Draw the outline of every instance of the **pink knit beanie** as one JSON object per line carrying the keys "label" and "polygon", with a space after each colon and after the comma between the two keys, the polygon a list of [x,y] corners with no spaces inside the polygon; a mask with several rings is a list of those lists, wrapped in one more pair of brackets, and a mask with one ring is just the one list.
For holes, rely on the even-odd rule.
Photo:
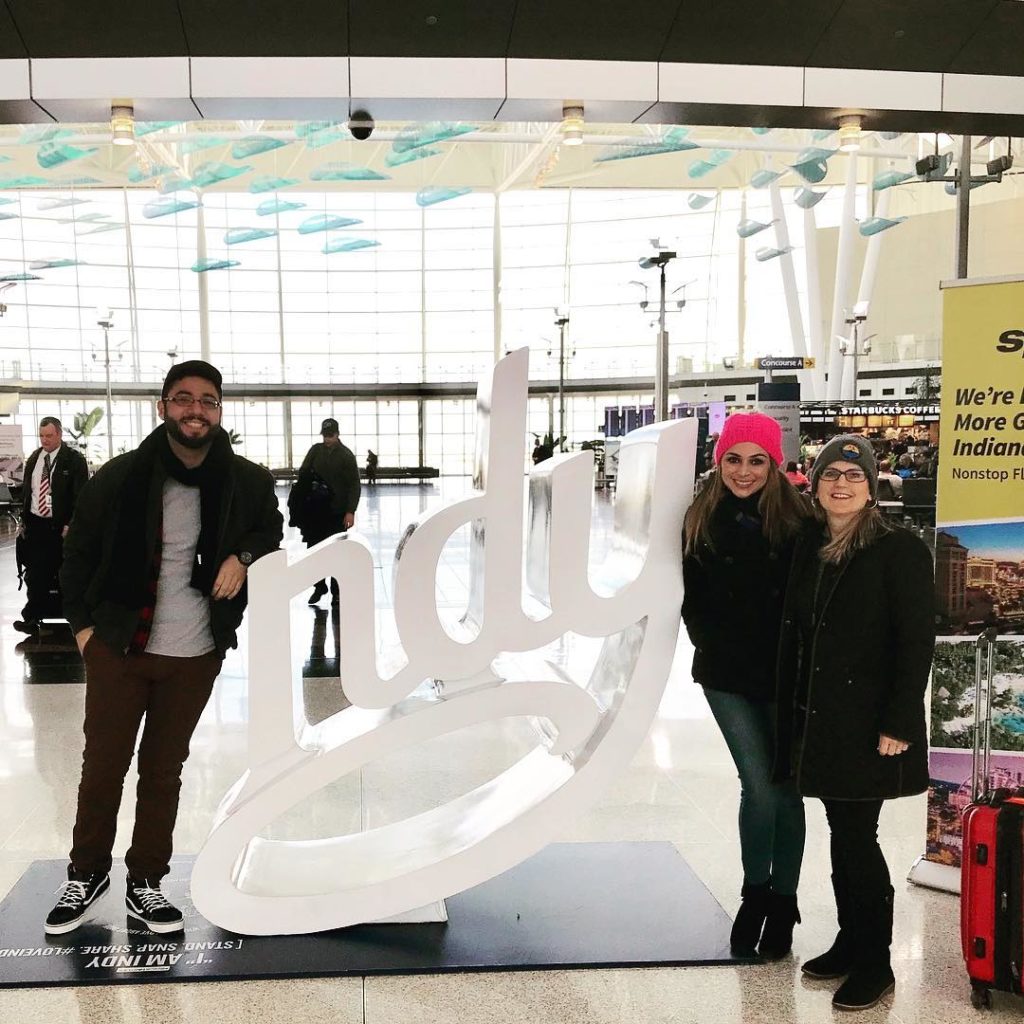
{"label": "pink knit beanie", "polygon": [[717,467],[725,454],[735,445],[746,442],[755,444],[762,448],[778,466],[782,466],[784,459],[781,440],[781,427],[775,419],[762,413],[734,413],[727,418],[714,450],[714,460]]}

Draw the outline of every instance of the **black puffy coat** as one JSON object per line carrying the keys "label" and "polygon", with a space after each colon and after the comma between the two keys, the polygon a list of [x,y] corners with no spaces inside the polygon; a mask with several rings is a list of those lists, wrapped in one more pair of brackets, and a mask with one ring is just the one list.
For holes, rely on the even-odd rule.
{"label": "black puffy coat", "polygon": [[683,558],[684,594],[682,618],[695,649],[692,670],[693,680],[708,688],[742,695],[771,702],[775,695],[775,657],[778,647],[782,607],[792,543],[774,551],[757,524],[759,494],[741,500],[727,493],[716,508],[711,526],[713,549],[699,541],[696,552]]}
{"label": "black puffy coat", "polygon": [[[886,799],[922,793],[928,786],[928,742],[924,698],[930,672],[935,639],[933,567],[930,552],[921,539],[901,528],[890,530],[847,560],[825,583],[810,643],[803,643],[796,619],[800,588],[815,587],[819,563],[817,553],[824,540],[824,527],[814,522],[801,535],[795,548],[787,592],[779,647],[776,778],[792,776],[795,759],[798,788],[803,795],[830,799]],[[800,757],[794,758],[794,704],[802,658],[807,659],[808,684]],[[883,756],[877,752],[880,733],[908,742],[911,746],[901,755]]]}

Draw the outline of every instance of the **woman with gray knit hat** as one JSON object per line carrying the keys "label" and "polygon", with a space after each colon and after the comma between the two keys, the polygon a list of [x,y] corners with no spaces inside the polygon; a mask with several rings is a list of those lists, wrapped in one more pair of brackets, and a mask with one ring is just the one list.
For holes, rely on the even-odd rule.
{"label": "woman with gray knit hat", "polygon": [[784,607],[779,656],[776,778],[794,780],[802,796],[821,798],[831,830],[832,879],[840,931],[829,950],[801,965],[806,977],[844,980],[832,999],[836,1009],[855,1010],[871,1007],[896,987],[890,961],[894,892],[876,833],[884,800],[922,793],[928,786],[927,737],[924,702],[934,646],[934,588],[931,556],[925,544],[911,532],[889,526],[877,509],[877,467],[870,441],[847,434],[831,440],[817,456],[810,480],[817,516],[797,540]]}
{"label": "woman with gray knit hat", "polygon": [[682,617],[695,648],[692,676],[701,685],[733,758],[741,781],[739,828],[743,875],[742,902],[731,933],[731,950],[737,956],[777,959],[791,951],[793,927],[799,919],[796,896],[805,836],[803,803],[791,780],[777,785],[772,781],[775,678],[774,655],[778,647],[782,600],[794,539],[810,510],[780,470],[783,459],[780,424],[762,413],[735,413],[727,419],[714,450],[715,469],[686,514],[683,563],[684,591]]}

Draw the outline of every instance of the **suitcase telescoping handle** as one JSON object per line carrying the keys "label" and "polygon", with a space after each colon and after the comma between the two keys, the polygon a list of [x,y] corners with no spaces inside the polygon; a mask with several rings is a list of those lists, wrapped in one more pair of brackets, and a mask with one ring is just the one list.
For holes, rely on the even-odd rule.
{"label": "suitcase telescoping handle", "polygon": [[[972,773],[972,801],[977,802],[988,795],[990,775],[993,671],[994,651],[998,633],[996,627],[989,627],[980,634],[976,642],[976,660]],[[982,712],[982,694],[984,690],[984,716]]]}

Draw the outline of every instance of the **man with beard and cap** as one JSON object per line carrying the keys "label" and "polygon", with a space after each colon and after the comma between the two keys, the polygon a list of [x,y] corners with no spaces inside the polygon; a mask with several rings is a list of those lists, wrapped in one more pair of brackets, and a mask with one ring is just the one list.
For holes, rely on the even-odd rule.
{"label": "man with beard and cap", "polygon": [[124,778],[133,756],[141,722],[134,832],[125,860],[127,871],[127,913],[160,934],[182,930],[182,913],[160,892],[161,879],[168,873],[182,769],[192,736],[227,651],[237,645],[236,633],[247,602],[246,575],[250,564],[280,547],[283,525],[270,472],[235,454],[221,425],[222,376],[210,363],[194,360],[170,367],[156,408],[163,422],[136,449],[105,464],[82,491],[65,543],[61,580],[66,618],[71,623],[86,666],[85,749],[67,881],[44,924],[47,934],[62,934],[77,929],[109,886],[109,872]]}

